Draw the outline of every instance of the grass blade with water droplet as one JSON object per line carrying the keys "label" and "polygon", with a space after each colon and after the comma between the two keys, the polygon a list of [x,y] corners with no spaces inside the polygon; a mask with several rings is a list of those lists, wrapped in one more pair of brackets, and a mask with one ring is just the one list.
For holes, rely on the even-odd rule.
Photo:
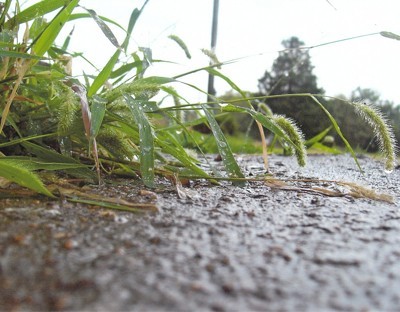
{"label": "grass blade with water droplet", "polygon": [[[214,135],[220,155],[221,155],[224,165],[230,177],[244,178],[244,174],[242,172],[233,155],[229,145],[223,133],[216,120],[212,114],[206,106],[207,105],[201,105],[211,129]],[[235,181],[234,184],[243,185],[245,183],[241,181]]]}
{"label": "grass blade with water droplet", "polygon": [[138,126],[139,131],[140,153],[140,169],[143,181],[146,186],[150,187],[154,187],[154,135],[152,127],[146,115],[143,110],[143,104],[147,101],[143,100],[139,100],[135,99],[130,95],[124,94],[124,98]]}
{"label": "grass blade with water droplet", "polygon": [[88,96],[93,96],[104,84],[111,74],[115,65],[117,62],[121,53],[121,47],[126,51],[129,44],[130,38],[134,27],[141,13],[148,1],[146,1],[141,10],[136,9],[132,12],[129,23],[127,33],[125,39],[120,48],[118,48],[114,54],[109,60],[105,66],[94,80],[90,87],[88,91]]}
{"label": "grass blade with water droplet", "polygon": [[85,9],[90,15],[97,24],[103,33],[108,39],[115,47],[120,48],[120,46],[117,39],[112,31],[108,26],[103,20],[104,19],[100,18],[94,10],[85,8],[86,7],[81,6],[81,8]]}

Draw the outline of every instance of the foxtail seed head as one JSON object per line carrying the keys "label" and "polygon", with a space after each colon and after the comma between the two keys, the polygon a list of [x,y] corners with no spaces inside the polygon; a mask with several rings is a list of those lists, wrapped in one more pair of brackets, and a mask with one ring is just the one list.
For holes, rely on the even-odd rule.
{"label": "foxtail seed head", "polygon": [[303,167],[306,165],[307,152],[304,143],[304,137],[302,132],[292,119],[286,117],[281,115],[273,115],[273,119],[278,126],[284,131],[297,148],[293,149],[297,159],[298,164]]}
{"label": "foxtail seed head", "polygon": [[391,127],[381,113],[377,107],[373,105],[359,102],[353,102],[352,104],[355,108],[356,112],[370,125],[378,142],[379,147],[380,151],[386,159],[385,167],[386,172],[392,172],[396,164],[396,157],[395,138]]}

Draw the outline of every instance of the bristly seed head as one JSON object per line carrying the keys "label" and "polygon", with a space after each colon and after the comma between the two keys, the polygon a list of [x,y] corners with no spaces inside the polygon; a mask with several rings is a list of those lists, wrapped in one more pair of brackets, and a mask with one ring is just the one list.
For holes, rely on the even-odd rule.
{"label": "bristly seed head", "polygon": [[[296,147],[294,150],[297,160],[298,164],[303,167],[306,165],[307,152],[304,143],[304,137],[302,132],[292,119],[286,117],[281,115],[273,115],[273,119],[278,126],[286,133],[289,138],[294,144]],[[293,150],[291,146],[289,147]]]}
{"label": "bristly seed head", "polygon": [[386,160],[385,167],[386,172],[392,172],[395,167],[396,163],[396,143],[392,128],[384,117],[377,107],[371,104],[364,103],[360,102],[352,102],[351,104],[355,107],[355,111],[370,125],[377,140],[380,152],[382,153]]}

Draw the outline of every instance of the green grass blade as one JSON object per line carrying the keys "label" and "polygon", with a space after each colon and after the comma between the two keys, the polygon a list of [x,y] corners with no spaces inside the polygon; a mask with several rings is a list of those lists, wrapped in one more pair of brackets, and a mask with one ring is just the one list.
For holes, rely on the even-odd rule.
{"label": "green grass blade", "polygon": [[[29,142],[24,142],[20,144],[29,152],[37,156],[39,160],[46,162],[60,163],[60,162],[64,163],[81,164],[73,158],[58,153],[48,148],[45,148],[36,144]],[[94,172],[87,168],[81,168],[79,169],[65,169],[65,172],[74,176],[81,177],[93,181],[97,178]]]}
{"label": "green grass blade", "polygon": [[76,163],[78,163],[76,160],[70,157],[60,154],[55,151],[48,148],[45,148],[36,144],[29,142],[22,142],[21,144],[28,152],[33,154],[35,155],[40,159],[45,161],[54,162]]}
{"label": "green grass blade", "polygon": [[78,4],[80,0],[72,0],[67,2],[69,4],[61,10],[54,19],[53,19],[33,45],[32,49],[35,55],[39,56],[43,56],[51,46],[57,37],[64,25],[67,21],[73,10]]}
{"label": "green grass blade", "polygon": [[94,97],[93,95],[93,103],[91,107],[91,125],[90,134],[91,138],[95,138],[98,134],[105,115],[107,101],[104,99],[100,97],[95,95]]}
{"label": "green grass blade", "polygon": [[93,200],[77,198],[68,198],[67,200],[71,202],[80,203],[89,205],[102,207],[104,208],[116,210],[129,212],[136,213],[142,213],[145,211],[142,207],[138,208],[131,207],[124,205],[116,204],[98,200]]}
{"label": "green grass blade", "polygon": [[212,67],[208,67],[207,69],[206,67],[206,71],[213,75],[222,79],[229,84],[230,88],[231,87],[241,95],[242,95],[245,99],[246,95],[233,81],[223,74]]}
{"label": "green grass blade", "polygon": [[70,2],[70,0],[42,0],[31,6],[22,11],[6,22],[5,27],[6,28],[10,29],[12,25],[21,24],[25,23],[34,19],[41,16],[54,11],[64,6]]}
{"label": "green grass blade", "polygon": [[127,34],[122,45],[121,45],[125,52],[126,52],[128,47],[131,35],[132,35],[133,29],[141,13],[141,11],[136,8],[135,8],[131,14],[128,26],[127,33]]}
{"label": "green grass blade", "polygon": [[57,133],[50,133],[46,134],[40,135],[35,135],[21,138],[6,142],[0,144],[0,148],[13,145],[20,144],[20,143],[32,140],[40,139],[50,137],[56,137],[57,135]]}
{"label": "green grass blade", "polygon": [[[121,52],[121,49],[118,49],[110,59],[106,65],[95,79],[90,87],[88,91],[88,96],[93,96],[101,87],[110,76],[113,70],[115,65],[117,62]],[[136,9],[132,12],[129,23],[126,38],[121,46],[125,51],[127,50],[134,26],[136,23],[141,13],[148,1],[142,6],[141,10]]]}
{"label": "green grass blade", "polygon": [[293,146],[294,148],[298,149],[299,147],[295,145],[292,141],[279,126],[274,123],[272,119],[268,117],[261,113],[249,108],[245,107],[240,107],[229,104],[223,107],[222,106],[222,110],[228,112],[238,112],[247,113],[251,116],[257,121],[259,122],[266,128],[272,132],[277,136],[283,139],[289,144]]}
{"label": "green grass blade", "polygon": [[7,15],[8,17],[10,6],[11,8],[12,0],[5,0],[7,1],[3,2],[3,6],[0,18],[0,25],[4,25],[5,23],[5,22]]}
{"label": "green grass blade", "polygon": [[154,135],[152,127],[146,115],[143,110],[143,106],[146,101],[134,99],[132,96],[125,94],[124,97],[127,104],[137,124],[139,129],[140,155],[140,169],[143,181],[146,186],[150,187],[154,187]]}
{"label": "green grass blade", "polygon": [[21,165],[16,163],[11,163],[0,159],[0,176],[6,179],[16,183],[22,186],[30,189],[41,194],[51,197],[55,197],[44,185],[38,176],[29,170],[25,168]]}
{"label": "green grass blade", "polygon": [[173,139],[171,141],[171,136],[168,132],[162,131],[164,132],[159,132],[157,137],[155,137],[155,141],[157,145],[161,147],[162,151],[172,156],[181,162],[184,166],[192,171],[196,175],[200,177],[208,179],[212,179],[211,176],[199,167],[198,167],[194,161],[186,152],[182,146],[176,145],[170,143]]}
{"label": "green grass blade", "polygon": [[117,78],[123,76],[130,71],[141,66],[143,61],[142,60],[138,60],[127,64],[125,64],[115,70],[110,74],[110,78],[112,79]]}
{"label": "green grass blade", "polygon": [[313,146],[315,144],[319,142],[324,139],[324,138],[329,132],[332,128],[332,126],[330,126],[318,134],[313,137],[309,139],[305,142],[305,146],[308,148]]}
{"label": "green grass blade", "polygon": [[323,110],[330,120],[335,130],[338,134],[342,140],[348,150],[352,156],[357,166],[362,173],[363,171],[359,163],[356,155],[354,151],[349,143],[342,133],[340,128],[333,116],[330,113],[315,96],[311,95],[310,94],[311,99],[317,104],[319,105],[322,110]]}
{"label": "green grass blade", "polygon": [[0,50],[0,57],[10,57],[15,58],[32,59],[39,60],[46,59],[46,58],[39,56],[32,55],[27,53],[18,52],[10,51]]}
{"label": "green grass blade", "polygon": [[[65,51],[68,49],[72,36],[74,32],[74,27],[76,26],[74,26],[68,35],[65,39],[62,45],[60,50]],[[49,52],[55,52],[55,49],[51,49],[53,48],[49,49]],[[68,52],[65,54],[69,54]]]}
{"label": "green grass blade", "polygon": [[[208,179],[212,180],[211,176],[209,176],[206,172],[196,165],[195,160],[188,155],[185,150],[181,145],[173,144],[173,140],[168,132],[160,130],[154,138],[155,146],[160,147],[162,151],[172,156],[183,164],[187,168],[199,177]],[[119,116],[111,113],[107,111],[107,116],[110,117],[114,120],[119,122],[120,129],[128,135],[132,137],[136,142],[139,138],[137,131],[132,124],[127,124],[126,121]]]}
{"label": "green grass blade", "polygon": [[127,34],[123,43],[121,46],[124,50],[126,53],[129,44],[130,38],[131,38],[134,27],[138,19],[143,11],[149,0],[146,0],[141,9],[139,10],[136,8],[131,14],[128,26],[127,33]]}
{"label": "green grass blade", "polygon": [[13,165],[17,165],[21,166],[26,169],[31,170],[52,170],[50,171],[58,170],[71,169],[84,168],[88,168],[88,165],[81,164],[77,163],[63,163],[47,162],[36,160],[32,157],[18,156],[8,156],[6,157],[0,158],[0,161],[3,163]]}
{"label": "green grass blade", "polygon": [[90,15],[97,24],[103,33],[108,39],[115,47],[120,48],[120,44],[119,44],[117,39],[112,31],[108,26],[97,14],[94,10],[85,8],[81,6],[81,8],[85,9]]}
{"label": "green grass blade", "polygon": [[[244,174],[241,172],[240,168],[235,159],[233,155],[230,147],[222,131],[214,117],[206,106],[207,105],[201,105],[215,138],[219,152],[221,156],[226,170],[227,170],[229,177],[233,177],[244,178]],[[243,185],[243,182],[233,182],[238,184]]]}
{"label": "green grass blade", "polygon": [[[71,14],[68,20],[69,21],[71,21],[84,18],[91,18],[91,15],[87,13],[73,13],[75,14]],[[121,26],[121,25],[114,21],[106,17],[99,15],[99,18],[104,21],[114,25],[116,26],[125,32],[127,31]]]}
{"label": "green grass blade", "polygon": [[109,77],[114,67],[117,62],[120,55],[121,51],[119,48],[110,59],[105,66],[101,71],[96,77],[92,83],[88,91],[88,95],[89,97],[94,95],[104,84]]}

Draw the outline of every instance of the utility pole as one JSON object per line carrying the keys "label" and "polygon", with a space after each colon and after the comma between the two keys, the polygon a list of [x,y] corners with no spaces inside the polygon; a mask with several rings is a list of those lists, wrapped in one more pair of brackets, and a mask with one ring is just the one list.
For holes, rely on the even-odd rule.
{"label": "utility pole", "polygon": [[[211,34],[211,49],[214,53],[215,51],[217,39],[218,19],[219,1],[220,0],[214,0],[213,9],[212,27]],[[211,74],[209,74],[208,79],[208,91],[207,102],[209,102],[213,101],[213,96],[215,96],[216,92],[214,86],[214,76]]]}

